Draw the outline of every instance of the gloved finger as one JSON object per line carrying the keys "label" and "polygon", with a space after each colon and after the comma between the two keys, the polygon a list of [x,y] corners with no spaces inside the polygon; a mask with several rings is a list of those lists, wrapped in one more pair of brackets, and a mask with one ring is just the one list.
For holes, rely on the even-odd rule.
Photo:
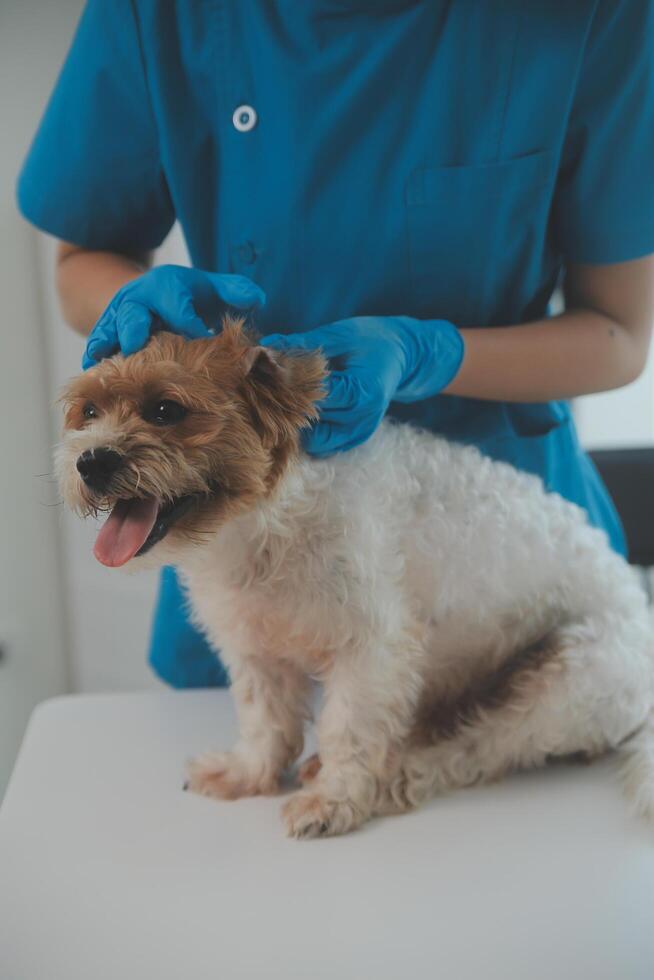
{"label": "gloved finger", "polygon": [[84,351],[82,359],[82,370],[85,371],[97,365],[101,359],[101,356],[97,359],[88,353],[88,344]]}
{"label": "gloved finger", "polygon": [[266,296],[262,289],[251,280],[244,276],[233,274],[222,274],[220,275],[212,275],[212,281],[216,293],[225,304],[240,310],[256,309],[265,305]]}
{"label": "gloved finger", "polygon": [[340,427],[327,422],[320,421],[306,429],[302,430],[301,441],[303,449],[309,454],[318,458],[324,458],[338,451],[341,442],[344,437]]}
{"label": "gloved finger", "polygon": [[357,378],[348,372],[332,371],[327,377],[325,384],[326,390],[325,396],[318,402],[321,418],[332,417],[344,413],[350,413],[357,410],[362,402],[362,390]]}
{"label": "gloved finger", "polygon": [[102,314],[95,324],[88,339],[90,339],[95,335],[106,335],[114,323],[117,309],[116,296],[114,300],[107,306]]}
{"label": "gloved finger", "polygon": [[112,355],[120,348],[116,328],[115,319],[112,315],[102,326],[96,325],[89,336],[86,347],[82,364],[84,371],[104,358]]}
{"label": "gloved finger", "polygon": [[325,458],[335,453],[349,450],[366,441],[374,433],[374,426],[362,428],[357,426],[353,429],[348,426],[321,420],[309,429],[303,430],[301,438],[302,445],[306,452],[317,458]]}
{"label": "gloved finger", "polygon": [[301,333],[286,335],[287,334],[274,333],[262,337],[259,342],[261,346],[267,346],[280,351],[287,351],[295,349],[300,350],[313,350],[317,349],[314,341],[313,345],[307,342],[307,338],[311,334],[299,334]]}
{"label": "gloved finger", "polygon": [[157,314],[161,321],[163,329],[167,329],[192,339],[204,338],[211,335],[209,328],[198,314],[194,305],[191,294],[187,289],[181,289],[175,293],[174,298],[163,297],[149,304],[152,311]]}
{"label": "gloved finger", "polygon": [[348,354],[352,348],[352,339],[341,332],[333,332],[320,328],[306,333],[280,334],[270,334],[260,339],[261,345],[284,351],[297,350],[320,352],[327,358]]}
{"label": "gloved finger", "polygon": [[153,314],[147,307],[140,303],[125,300],[119,307],[116,316],[116,330],[121,351],[127,356],[143,348],[148,342],[153,326]]}

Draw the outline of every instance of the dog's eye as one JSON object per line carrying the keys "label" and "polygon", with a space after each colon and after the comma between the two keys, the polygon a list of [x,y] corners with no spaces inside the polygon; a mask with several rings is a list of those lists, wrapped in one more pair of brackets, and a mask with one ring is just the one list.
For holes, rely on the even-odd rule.
{"label": "dog's eye", "polygon": [[187,409],[182,405],[172,400],[160,400],[146,407],[143,413],[143,418],[148,422],[159,425],[170,425],[178,423],[183,420],[187,413]]}
{"label": "dog's eye", "polygon": [[98,411],[95,405],[89,402],[84,405],[82,412],[84,419],[90,419],[98,417]]}

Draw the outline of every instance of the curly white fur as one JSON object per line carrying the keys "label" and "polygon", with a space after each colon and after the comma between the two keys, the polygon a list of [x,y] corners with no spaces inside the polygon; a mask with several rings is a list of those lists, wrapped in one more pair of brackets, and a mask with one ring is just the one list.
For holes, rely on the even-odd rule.
{"label": "curly white fur", "polygon": [[[654,816],[654,733],[648,720],[654,701],[654,642],[646,598],[633,572],[576,506],[546,492],[538,479],[463,447],[406,427],[384,423],[369,444],[324,461],[303,457],[289,467],[273,498],[225,525],[207,542],[172,549],[166,540],[152,551],[156,559],[180,566],[195,617],[230,669],[242,736],[232,753],[209,754],[190,766],[190,788],[223,798],[274,790],[281,771],[301,754],[310,676],[324,681],[325,703],[318,725],[321,767],[312,766],[314,778],[288,801],[283,811],[289,833],[301,837],[350,831],[376,813],[394,812],[416,805],[437,792],[494,778],[511,768],[540,765],[549,757],[581,752],[591,755],[622,745],[629,756],[625,780],[641,811]],[[416,738],[416,720],[431,705],[456,702],[517,658],[515,676],[495,700],[482,697],[440,737]],[[520,672],[519,654],[545,639],[550,651],[533,669]],[[149,556],[130,564],[153,563]]]}

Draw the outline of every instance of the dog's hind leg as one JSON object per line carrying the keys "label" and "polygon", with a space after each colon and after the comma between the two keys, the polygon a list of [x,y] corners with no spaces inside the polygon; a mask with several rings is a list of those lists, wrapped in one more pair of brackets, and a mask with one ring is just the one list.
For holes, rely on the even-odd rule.
{"label": "dog's hind leg", "polygon": [[415,806],[437,793],[499,778],[509,770],[543,765],[550,757],[582,753],[590,757],[617,746],[645,720],[654,696],[654,658],[648,618],[605,615],[561,626],[533,645],[510,658],[498,672],[485,678],[453,703],[435,703],[424,706],[406,752],[400,773],[390,782],[379,812],[396,812]]}

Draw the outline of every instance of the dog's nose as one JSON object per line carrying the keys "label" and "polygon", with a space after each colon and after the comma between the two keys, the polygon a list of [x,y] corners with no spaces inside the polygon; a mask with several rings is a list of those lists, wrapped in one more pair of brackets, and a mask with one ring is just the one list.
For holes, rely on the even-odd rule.
{"label": "dog's nose", "polygon": [[84,483],[93,490],[101,491],[106,489],[112,477],[122,462],[122,458],[119,453],[111,449],[103,447],[84,451],[77,459],[76,467]]}

